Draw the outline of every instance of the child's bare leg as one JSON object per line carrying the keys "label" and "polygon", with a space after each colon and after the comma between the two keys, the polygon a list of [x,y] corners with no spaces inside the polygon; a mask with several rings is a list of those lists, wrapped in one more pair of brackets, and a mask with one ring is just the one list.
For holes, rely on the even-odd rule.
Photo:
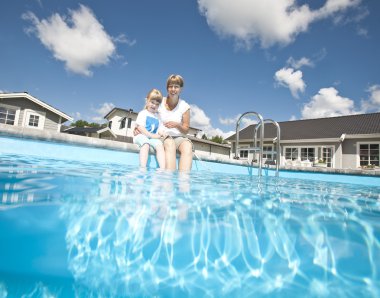
{"label": "child's bare leg", "polygon": [[147,166],[147,162],[149,153],[149,149],[150,145],[149,144],[145,144],[141,146],[139,156],[140,167],[145,167]]}
{"label": "child's bare leg", "polygon": [[161,169],[165,169],[166,164],[165,159],[165,153],[164,146],[162,145],[157,145],[156,150],[156,155],[159,166]]}

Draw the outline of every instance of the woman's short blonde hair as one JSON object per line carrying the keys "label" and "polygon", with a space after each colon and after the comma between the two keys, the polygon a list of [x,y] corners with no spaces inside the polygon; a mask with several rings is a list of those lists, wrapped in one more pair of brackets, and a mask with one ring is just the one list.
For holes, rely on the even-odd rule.
{"label": "woman's short blonde hair", "polygon": [[168,90],[169,86],[170,85],[178,85],[182,88],[184,86],[184,82],[183,78],[179,75],[177,75],[173,74],[169,76],[167,80],[167,83],[166,86]]}

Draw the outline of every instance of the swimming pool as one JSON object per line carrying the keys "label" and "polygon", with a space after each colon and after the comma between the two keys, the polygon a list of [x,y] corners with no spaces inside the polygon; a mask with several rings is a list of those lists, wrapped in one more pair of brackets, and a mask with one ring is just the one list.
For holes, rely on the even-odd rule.
{"label": "swimming pool", "polygon": [[380,297],[380,189],[379,178],[336,175],[311,175],[283,172],[278,179],[269,174],[259,178],[245,167],[212,163],[194,165],[194,171],[188,174],[167,172],[154,169],[142,170],[137,167],[137,154],[12,138],[2,138],[0,148],[0,297],[286,297]]}

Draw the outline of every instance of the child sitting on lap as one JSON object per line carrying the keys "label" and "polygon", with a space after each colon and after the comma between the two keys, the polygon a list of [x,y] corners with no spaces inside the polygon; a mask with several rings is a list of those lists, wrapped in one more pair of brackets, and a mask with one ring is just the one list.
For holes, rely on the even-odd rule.
{"label": "child sitting on lap", "polygon": [[161,123],[158,118],[158,108],[163,99],[162,95],[160,91],[156,89],[152,89],[148,94],[146,100],[146,104],[143,111],[139,112],[136,121],[136,129],[138,134],[134,136],[133,141],[135,144],[139,145],[140,149],[139,159],[141,167],[146,167],[149,153],[149,149],[151,145],[155,149],[156,153],[157,160],[160,168],[163,169],[165,168],[165,155],[163,143],[160,139],[166,136],[162,131],[161,127]]}

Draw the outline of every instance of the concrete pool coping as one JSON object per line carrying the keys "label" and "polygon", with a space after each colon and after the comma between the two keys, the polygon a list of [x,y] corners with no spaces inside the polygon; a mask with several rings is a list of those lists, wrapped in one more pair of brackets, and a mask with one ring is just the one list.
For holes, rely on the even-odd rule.
{"label": "concrete pool coping", "polygon": [[[111,140],[75,135],[51,131],[23,127],[11,126],[13,125],[0,124],[0,136],[21,138],[60,143],[75,145],[85,147],[97,148],[121,151],[138,153],[139,149],[137,145],[128,143]],[[339,174],[350,175],[373,176],[380,176],[380,169],[372,169],[368,170],[360,169],[338,169],[330,168],[308,167],[280,166],[280,171],[299,172],[304,172],[324,174]],[[237,160],[228,158],[205,156],[201,155],[200,158],[203,161],[250,167],[252,165],[246,161]],[[275,169],[276,166],[270,165],[268,166],[264,166],[263,168]],[[197,158],[195,155],[194,157],[195,161]]]}

